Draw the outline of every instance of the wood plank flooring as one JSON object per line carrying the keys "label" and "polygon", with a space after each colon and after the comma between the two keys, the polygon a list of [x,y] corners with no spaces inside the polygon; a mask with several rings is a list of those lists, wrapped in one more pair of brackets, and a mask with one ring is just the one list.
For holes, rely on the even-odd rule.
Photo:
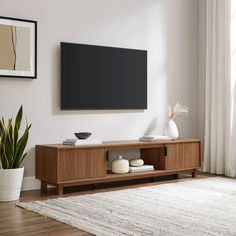
{"label": "wood plank flooring", "polygon": [[[71,236],[87,236],[92,234],[90,234],[67,225],[40,215],[15,206],[15,202],[9,202],[5,203],[0,203],[0,236],[40,236],[44,235]],[[185,181],[190,178],[190,175],[185,175],[181,174],[178,179],[173,178],[173,176],[167,177],[161,177],[143,180],[139,180],[108,184],[91,185],[85,186],[66,188],[64,196],[71,196],[101,192],[105,192],[110,191],[147,186],[157,185],[169,182]],[[57,198],[56,191],[55,189],[51,189],[47,195],[42,195],[39,190],[22,192],[21,196],[20,201],[27,201],[40,200],[52,198]],[[209,175],[198,174],[196,178],[204,178]]]}

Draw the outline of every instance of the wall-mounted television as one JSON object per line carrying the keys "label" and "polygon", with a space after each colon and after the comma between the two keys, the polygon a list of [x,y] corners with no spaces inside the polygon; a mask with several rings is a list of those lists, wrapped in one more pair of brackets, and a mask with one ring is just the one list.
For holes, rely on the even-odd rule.
{"label": "wall-mounted television", "polygon": [[147,109],[147,51],[143,50],[120,48],[70,43],[61,42],[61,109],[66,110],[78,110],[121,109]]}

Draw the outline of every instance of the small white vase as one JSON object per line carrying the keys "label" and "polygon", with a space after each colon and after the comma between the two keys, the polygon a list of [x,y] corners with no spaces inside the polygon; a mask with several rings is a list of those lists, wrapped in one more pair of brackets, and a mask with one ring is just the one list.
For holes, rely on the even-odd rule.
{"label": "small white vase", "polygon": [[129,161],[125,159],[124,160],[122,156],[119,156],[118,158],[112,161],[112,172],[115,173],[128,173],[129,171]]}
{"label": "small white vase", "polygon": [[176,124],[171,118],[168,122],[164,132],[164,134],[168,136],[172,139],[176,139],[179,138],[179,132]]}
{"label": "small white vase", "polygon": [[0,169],[0,202],[3,201],[14,201],[19,199],[20,195],[23,177],[24,169],[24,167],[20,168],[12,169]]}

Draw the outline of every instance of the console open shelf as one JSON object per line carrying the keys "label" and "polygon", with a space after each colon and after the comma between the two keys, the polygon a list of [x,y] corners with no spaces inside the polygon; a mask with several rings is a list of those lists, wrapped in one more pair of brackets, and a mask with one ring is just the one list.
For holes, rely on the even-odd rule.
{"label": "console open shelf", "polygon": [[[41,180],[41,191],[46,193],[48,184],[56,186],[58,194],[63,194],[63,188],[67,186],[104,183],[105,182],[111,182],[155,177],[167,175],[176,175],[182,172],[188,172],[192,173],[192,177],[195,177],[196,169],[201,166],[201,141],[198,139],[180,139],[172,141],[151,142],[129,141],[104,142],[100,145],[72,146],[68,146],[59,144],[51,145],[36,145],[36,178]],[[140,155],[145,164],[150,164],[154,165],[155,170],[135,173],[113,174],[109,171],[107,171],[108,152],[114,150],[127,150],[129,149],[140,149]]]}

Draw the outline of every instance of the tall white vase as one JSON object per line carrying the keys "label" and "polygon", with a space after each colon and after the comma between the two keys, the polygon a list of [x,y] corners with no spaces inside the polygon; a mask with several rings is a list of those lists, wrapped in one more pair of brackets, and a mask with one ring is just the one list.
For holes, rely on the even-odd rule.
{"label": "tall white vase", "polygon": [[176,124],[171,118],[168,122],[166,127],[164,131],[164,134],[168,136],[172,139],[177,139],[179,136],[179,132]]}

